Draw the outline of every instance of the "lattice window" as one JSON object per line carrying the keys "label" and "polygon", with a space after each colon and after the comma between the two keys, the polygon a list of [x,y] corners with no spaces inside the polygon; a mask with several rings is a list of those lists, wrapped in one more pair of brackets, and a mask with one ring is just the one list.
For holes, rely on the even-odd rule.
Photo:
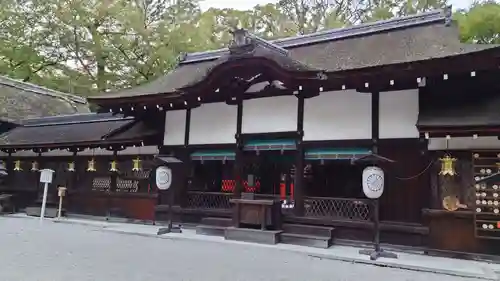
{"label": "lattice window", "polygon": [[117,191],[122,192],[138,192],[139,188],[139,182],[134,180],[126,180],[118,178],[117,181]]}
{"label": "lattice window", "polygon": [[92,190],[97,191],[109,191],[110,189],[111,182],[111,178],[109,177],[94,177],[92,183]]}
{"label": "lattice window", "polygon": [[223,193],[193,192],[189,192],[188,195],[187,205],[189,208],[204,209],[230,209],[231,205],[229,201],[232,195]]}
{"label": "lattice window", "polygon": [[366,200],[351,199],[331,198],[307,198],[305,201],[305,216],[310,217],[324,217],[355,220],[371,220],[371,209],[368,201]]}

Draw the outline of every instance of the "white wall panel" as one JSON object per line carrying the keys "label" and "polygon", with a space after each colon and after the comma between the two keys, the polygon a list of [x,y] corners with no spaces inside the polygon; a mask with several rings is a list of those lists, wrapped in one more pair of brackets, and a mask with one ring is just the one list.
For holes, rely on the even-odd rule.
{"label": "white wall panel", "polygon": [[165,129],[164,134],[164,138],[163,145],[183,145],[185,136],[186,114],[186,110],[175,110],[173,111],[166,111]]}
{"label": "white wall panel", "polygon": [[448,140],[448,147],[447,147],[445,138],[430,138],[428,144],[428,149],[431,150],[448,150],[446,149],[455,150],[483,149],[500,149],[500,141],[496,136],[488,137],[478,137],[477,139],[473,139],[471,135],[471,137],[453,137]]}
{"label": "white wall panel", "polygon": [[189,140],[189,144],[208,144],[231,143],[236,143],[235,137],[237,124],[237,105],[229,105],[225,103],[210,103],[208,104],[202,104],[199,108],[192,109],[191,118]]}
{"label": "white wall panel", "polygon": [[277,97],[270,97],[247,100],[243,101],[242,133],[263,133],[274,132],[297,131],[297,117],[298,99],[294,96],[279,96]]}
{"label": "white wall panel", "polygon": [[413,89],[411,90],[384,92],[380,92],[379,117],[379,136],[382,139],[397,138],[419,138],[419,133],[416,126],[419,112],[419,96],[418,89]]}
{"label": "white wall panel", "polygon": [[304,140],[308,141],[317,140],[339,140],[362,139],[371,139],[371,94],[367,93],[359,93],[353,90],[325,92],[319,96],[305,100],[304,115]]}

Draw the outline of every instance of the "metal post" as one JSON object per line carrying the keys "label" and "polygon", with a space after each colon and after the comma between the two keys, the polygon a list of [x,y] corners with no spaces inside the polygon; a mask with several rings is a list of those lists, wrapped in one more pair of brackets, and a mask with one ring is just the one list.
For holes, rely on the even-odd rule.
{"label": "metal post", "polygon": [[375,260],[380,257],[387,258],[397,258],[397,255],[395,253],[384,251],[380,246],[380,230],[379,207],[379,198],[375,199],[372,199],[373,214],[374,232],[374,250],[368,249],[360,250],[359,253],[365,255],[369,255],[371,260]]}
{"label": "metal post", "polygon": [[58,219],[61,219],[62,213],[62,207],[63,197],[61,196],[59,196],[59,202],[58,215]]}
{"label": "metal post", "polygon": [[42,203],[41,211],[40,216],[40,223],[43,223],[45,213],[47,197],[48,189],[48,183],[44,183],[44,187]]}
{"label": "metal post", "polygon": [[173,226],[173,212],[174,194],[174,190],[172,189],[167,190],[169,198],[168,209],[168,223],[166,228],[160,228],[157,233],[157,235],[160,235],[170,233],[182,233],[181,227],[179,226]]}

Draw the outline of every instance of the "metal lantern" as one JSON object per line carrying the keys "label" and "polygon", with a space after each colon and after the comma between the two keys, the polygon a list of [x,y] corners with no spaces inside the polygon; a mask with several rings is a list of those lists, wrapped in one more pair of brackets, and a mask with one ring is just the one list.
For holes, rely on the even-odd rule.
{"label": "metal lantern", "polygon": [[31,171],[37,171],[39,170],[38,166],[38,162],[37,161],[33,161],[31,164]]}
{"label": "metal lantern", "polygon": [[89,172],[95,172],[96,170],[95,165],[95,161],[93,157],[92,159],[88,161],[88,166],[86,171]]}
{"label": "metal lantern", "polygon": [[68,165],[67,171],[72,172],[76,171],[75,170],[75,163],[73,162],[69,162]]}
{"label": "metal lantern", "polygon": [[439,173],[439,175],[444,175],[453,176],[457,175],[457,174],[454,168],[454,164],[457,159],[455,158],[453,158],[449,155],[445,155],[444,157],[439,159],[441,162],[441,170]]}
{"label": "metal lantern", "polygon": [[141,161],[140,157],[135,157],[137,158],[133,159],[133,166],[132,171],[137,172],[141,170]]}
{"label": "metal lantern", "polygon": [[110,162],[110,167],[109,171],[113,172],[117,172],[118,170],[117,166],[117,162],[114,160]]}
{"label": "metal lantern", "polygon": [[17,171],[22,171],[21,165],[21,161],[20,160],[16,160],[15,162],[14,160],[14,169],[12,170]]}

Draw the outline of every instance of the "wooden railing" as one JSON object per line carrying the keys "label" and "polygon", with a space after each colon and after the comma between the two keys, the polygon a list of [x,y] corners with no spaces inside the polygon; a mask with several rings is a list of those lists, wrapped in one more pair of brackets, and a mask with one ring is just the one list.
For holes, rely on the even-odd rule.
{"label": "wooden railing", "polygon": [[304,217],[317,217],[341,219],[352,220],[358,220],[367,221],[371,219],[371,209],[369,200],[365,199],[337,198],[317,197],[306,197],[304,201],[305,207]]}
{"label": "wooden railing", "polygon": [[232,197],[232,193],[210,192],[189,191],[188,193],[186,207],[196,209],[230,209],[231,205],[229,201]]}
{"label": "wooden railing", "polygon": [[[306,197],[304,200],[304,217],[311,217],[324,218],[352,220],[370,221],[372,213],[369,200],[365,199],[338,198],[320,197]],[[230,193],[212,192],[188,191],[186,208],[205,210],[227,210],[231,208],[230,200],[234,194]],[[263,194],[256,194],[254,199],[279,199],[279,195]],[[292,214],[293,209],[282,208],[283,214]]]}

